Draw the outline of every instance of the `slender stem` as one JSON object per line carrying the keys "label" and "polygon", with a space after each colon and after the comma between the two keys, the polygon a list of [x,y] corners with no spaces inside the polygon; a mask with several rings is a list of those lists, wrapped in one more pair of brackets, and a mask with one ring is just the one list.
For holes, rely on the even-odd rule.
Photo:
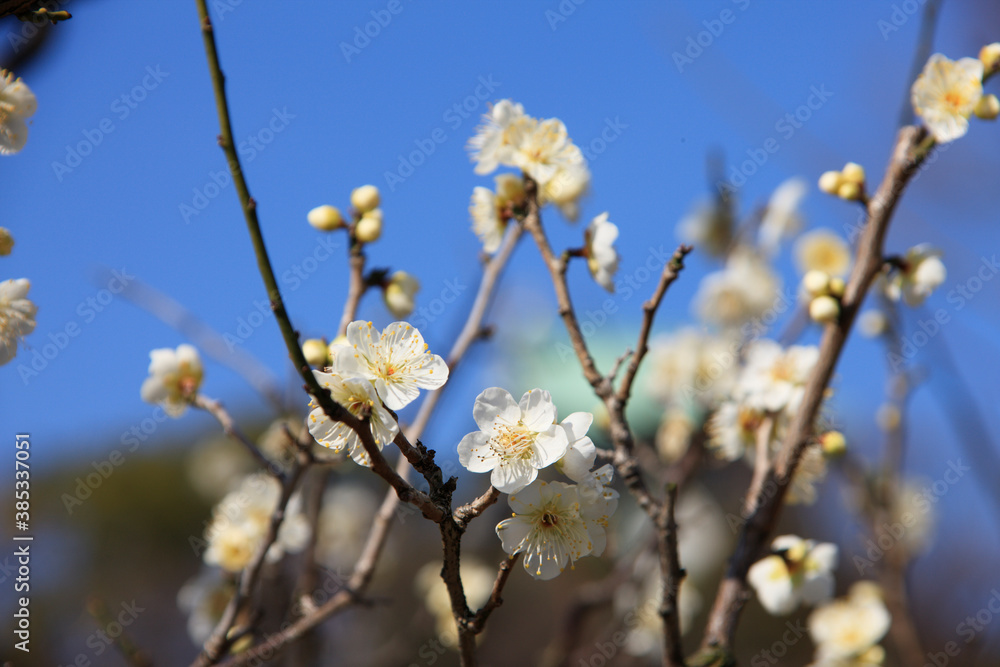
{"label": "slender stem", "polygon": [[339,326],[337,332],[338,337],[345,335],[349,324],[355,320],[360,301],[368,286],[364,278],[364,271],[366,259],[362,249],[362,244],[352,239],[349,261],[350,272],[348,292]]}
{"label": "slender stem", "polygon": [[476,634],[482,632],[489,617],[495,609],[502,604],[502,593],[512,570],[520,557],[520,553],[516,553],[503,560],[498,567],[498,572],[489,598],[482,608],[478,610],[469,625],[471,630]]}
{"label": "slender stem", "polygon": [[239,442],[264,469],[269,474],[279,479],[283,478],[280,466],[269,460],[260,450],[236,425],[232,418],[220,402],[199,394],[195,398],[193,405],[211,414],[221,425],[225,434]]}
{"label": "slender stem", "polygon": [[678,599],[681,583],[685,575],[679,564],[677,525],[675,517],[675,507],[677,495],[677,484],[668,484],[660,517],[657,522],[659,540],[658,548],[661,577],[661,599],[659,612],[664,624],[665,643],[662,663],[664,667],[685,667],[682,647]]}

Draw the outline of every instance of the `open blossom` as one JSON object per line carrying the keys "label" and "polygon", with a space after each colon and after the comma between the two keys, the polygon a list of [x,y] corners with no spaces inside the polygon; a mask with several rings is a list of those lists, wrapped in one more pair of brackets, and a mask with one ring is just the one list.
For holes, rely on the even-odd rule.
{"label": "open blossom", "polygon": [[759,317],[774,305],[780,286],[780,280],[761,258],[748,249],[738,248],[730,253],[725,269],[704,276],[694,300],[694,307],[700,319],[704,322],[727,328],[737,327],[755,317]]}
{"label": "open blossom", "polygon": [[711,405],[729,394],[735,379],[734,344],[723,337],[715,336],[695,327],[686,327],[666,336],[660,336],[650,341],[648,387],[651,394],[664,403]]}
{"label": "open blossom", "polygon": [[781,615],[790,613],[803,603],[812,605],[826,601],[832,596],[834,585],[833,571],[836,566],[838,553],[836,545],[829,543],[819,543],[792,535],[776,537],[771,546],[772,554],[755,563],[749,568],[747,580],[755,590],[762,605],[770,614]]}
{"label": "open blossom", "polygon": [[[371,433],[376,446],[381,450],[384,445],[393,441],[399,431],[398,424],[379,399],[371,382],[361,378],[343,378],[338,375],[314,370],[313,373],[320,386],[329,390],[333,400],[343,406],[353,415],[359,419],[369,416]],[[350,456],[360,465],[371,466],[370,458],[357,432],[342,422],[330,420],[322,408],[312,399],[309,407],[314,407],[307,419],[309,431],[320,444],[335,451],[341,451],[346,447]]]}
{"label": "open blossom", "polygon": [[19,152],[26,143],[28,131],[25,119],[33,115],[37,108],[37,101],[35,96],[28,86],[19,78],[15,79],[12,73],[0,68],[0,154],[13,154]]}
{"label": "open blossom", "polygon": [[706,425],[708,437],[707,447],[720,458],[730,461],[739,460],[755,449],[757,433],[765,417],[764,411],[735,401],[725,401],[713,413]]}
{"label": "open blossom", "polygon": [[588,169],[583,162],[571,164],[559,169],[550,180],[541,187],[539,194],[539,200],[540,204],[552,203],[556,205],[565,218],[570,222],[574,222],[578,219],[580,210],[579,201],[586,193],[589,187],[591,175]]}
{"label": "open blossom", "polygon": [[6,364],[16,355],[18,342],[23,337],[29,334],[34,330],[36,325],[35,318],[37,311],[37,306],[26,297],[30,288],[30,281],[26,279],[13,279],[0,282],[0,365]]}
{"label": "open blossom", "polygon": [[610,292],[614,292],[614,275],[618,268],[619,258],[617,251],[613,245],[618,236],[618,227],[607,220],[609,213],[605,212],[594,218],[585,233],[587,262],[591,274],[597,283]]}
{"label": "open blossom", "polygon": [[[581,505],[576,486],[559,482],[547,483],[540,480],[509,497],[509,503],[514,513],[513,517],[500,522],[495,529],[507,554],[524,553],[523,565],[528,574],[537,579],[547,580],[558,576],[565,568],[583,556],[593,553],[595,540],[591,537],[591,528],[581,511]],[[595,525],[600,530],[602,546],[604,540],[603,529]]]}
{"label": "open blossom", "polygon": [[561,422],[561,426],[565,429],[569,440],[569,447],[557,466],[564,474],[578,484],[578,492],[581,502],[582,512],[593,524],[592,536],[595,540],[594,550],[596,555],[604,551],[604,532],[599,527],[606,528],[608,519],[616,510],[620,493],[610,487],[614,472],[612,464],[607,464],[595,470],[592,469],[596,460],[597,450],[591,438],[586,435],[593,421],[593,414],[585,412],[578,412],[570,415]]}
{"label": "open blossom", "polygon": [[884,654],[878,644],[890,627],[891,617],[883,602],[880,589],[876,584],[866,581],[858,581],[852,585],[846,598],[836,600],[813,611],[808,618],[808,626],[811,638],[817,646],[815,667],[829,667],[845,665],[852,667],[881,664],[881,658]]}
{"label": "open blossom", "polygon": [[476,399],[472,416],[481,430],[466,435],[458,445],[459,462],[472,472],[480,473],[491,472],[491,484],[504,493],[516,493],[536,479],[538,470],[554,463],[564,456],[569,445],[567,430],[556,422],[556,410],[548,391],[537,389],[525,393],[519,403],[504,389],[495,387],[484,390]]}
{"label": "open blossom", "polygon": [[798,232],[802,225],[802,217],[799,207],[808,190],[806,182],[800,178],[793,178],[785,181],[776,188],[768,202],[758,232],[758,239],[760,247],[769,255],[776,253],[781,240],[791,236]]}
{"label": "open blossom", "polygon": [[151,361],[148,370],[150,376],[142,383],[141,396],[145,401],[162,405],[169,416],[178,417],[183,414],[190,403],[195,397],[203,378],[203,366],[197,349],[189,344],[183,344],[174,349],[167,348],[155,349],[150,352]]}
{"label": "open blossom", "polygon": [[817,229],[801,236],[796,242],[794,252],[797,265],[800,272],[804,274],[810,271],[820,271],[830,276],[844,277],[850,268],[851,260],[850,249],[845,241],[838,235],[828,230],[822,229]]}
{"label": "open blossom", "polygon": [[980,59],[968,58],[952,61],[941,54],[935,54],[930,57],[923,71],[911,87],[911,100],[916,114],[921,116],[928,130],[937,142],[946,143],[963,136],[968,130],[968,120],[983,95],[982,82],[984,67]]}
{"label": "open blossom", "polygon": [[492,173],[500,164],[513,165],[513,147],[511,141],[512,127],[528,120],[524,113],[523,106],[508,99],[502,99],[492,106],[489,113],[483,115],[483,124],[477,128],[476,133],[467,143],[471,153],[471,158],[476,162],[475,173],[482,175]]}
{"label": "open blossom", "polygon": [[576,165],[584,164],[584,158],[579,148],[573,144],[562,121],[556,118],[542,120],[526,117],[511,127],[509,134],[513,150],[512,157],[513,166],[519,167],[536,181],[543,188],[553,180],[559,173]]}
{"label": "open blossom", "polygon": [[379,397],[390,410],[400,410],[418,397],[420,388],[433,390],[442,386],[448,380],[449,371],[448,366],[440,356],[429,353],[420,332],[406,322],[394,322],[386,326],[381,333],[374,330],[371,322],[354,321],[347,328],[347,345],[330,352],[335,352],[332,367],[335,373],[346,379],[359,378],[371,381]]}
{"label": "open blossom", "polygon": [[901,297],[907,305],[918,306],[938,287],[944,282],[947,276],[946,268],[940,258],[941,252],[927,244],[920,244],[909,249],[903,259],[903,267],[894,271],[886,287],[886,294],[892,299],[898,301]]}
{"label": "open blossom", "polygon": [[769,411],[796,410],[803,393],[805,384],[819,356],[818,348],[814,346],[792,346],[786,349],[772,340],[759,340],[750,345],[746,357],[746,365],[740,377],[736,391],[739,397],[750,406]]}
{"label": "open blossom", "polygon": [[[206,529],[207,548],[204,554],[204,561],[210,565],[216,565],[230,572],[237,572],[247,566],[253,556],[261,546],[268,532],[271,517],[279,502],[281,494],[280,483],[274,478],[261,473],[256,473],[245,478],[239,487],[225,496],[214,509],[212,520]],[[291,498],[285,508],[285,516],[275,541],[269,549],[266,557],[269,562],[276,562],[287,552],[297,552],[304,548],[310,534],[308,520],[302,511],[300,497],[296,495]]]}

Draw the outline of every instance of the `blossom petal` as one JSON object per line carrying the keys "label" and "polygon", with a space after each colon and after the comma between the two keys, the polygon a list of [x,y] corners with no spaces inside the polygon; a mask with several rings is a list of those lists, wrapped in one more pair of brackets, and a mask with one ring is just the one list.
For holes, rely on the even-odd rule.
{"label": "blossom petal", "polygon": [[473,410],[473,417],[478,426],[484,431],[491,432],[498,419],[501,423],[510,424],[515,424],[521,419],[521,411],[510,392],[498,387],[493,387],[485,390],[477,396]]}

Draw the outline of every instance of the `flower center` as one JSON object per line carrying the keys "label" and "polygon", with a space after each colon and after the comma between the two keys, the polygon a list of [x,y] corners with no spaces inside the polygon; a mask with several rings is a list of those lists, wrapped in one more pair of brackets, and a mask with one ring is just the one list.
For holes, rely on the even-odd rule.
{"label": "flower center", "polygon": [[946,105],[953,111],[957,112],[966,106],[966,97],[959,92],[955,91],[950,91],[945,94],[943,99]]}
{"label": "flower center", "polygon": [[517,425],[497,425],[490,440],[490,446],[497,455],[506,460],[515,459],[527,459],[532,456],[535,437],[534,432],[527,430],[520,421]]}
{"label": "flower center", "polygon": [[550,528],[555,527],[558,522],[558,516],[550,512],[545,512],[541,518],[541,525],[546,528]]}

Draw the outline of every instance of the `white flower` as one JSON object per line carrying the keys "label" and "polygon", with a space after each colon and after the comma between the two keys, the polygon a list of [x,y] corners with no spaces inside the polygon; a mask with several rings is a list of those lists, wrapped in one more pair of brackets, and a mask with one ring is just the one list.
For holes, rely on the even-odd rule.
{"label": "white flower", "polygon": [[150,376],[142,383],[141,396],[147,402],[161,404],[169,416],[178,417],[183,414],[190,403],[195,397],[203,378],[203,366],[197,349],[190,344],[182,344],[175,349],[166,348],[155,349],[150,352],[151,362],[148,369]]}
{"label": "white flower", "polygon": [[847,598],[838,600],[814,610],[807,619],[811,637],[817,645],[817,665],[835,664],[840,660],[849,664],[860,664],[852,661],[867,655],[885,635],[889,628],[891,617],[882,600],[880,590],[873,582],[859,581],[852,585]]}
{"label": "white flower", "polygon": [[736,356],[735,345],[724,338],[711,335],[695,327],[686,327],[667,336],[657,337],[650,342],[649,359],[648,363],[652,370],[648,378],[649,389],[652,395],[665,403],[696,404],[709,405],[728,395],[735,379]]}
{"label": "white flower", "polygon": [[498,490],[509,494],[518,492],[536,479],[538,470],[554,463],[564,456],[569,445],[569,439],[565,428],[555,423],[556,410],[548,391],[536,389],[523,394],[519,404],[515,402],[512,395],[504,389],[495,387],[484,390],[476,399],[472,416],[481,430],[466,435],[458,445],[459,462],[471,472],[483,473],[492,471],[491,482]]}
{"label": "white flower", "polygon": [[13,154],[19,152],[26,143],[28,130],[24,119],[33,115],[37,108],[37,101],[35,96],[26,84],[19,78],[15,79],[12,73],[0,68],[0,154]]}
{"label": "white flower", "polygon": [[732,213],[729,207],[718,198],[700,200],[695,205],[679,223],[677,233],[681,240],[695,246],[699,251],[703,251],[712,256],[719,257],[724,255],[732,243],[733,224]]}
{"label": "white flower", "polygon": [[800,272],[804,274],[810,271],[820,271],[831,276],[845,276],[850,268],[851,260],[850,250],[846,242],[838,235],[828,230],[818,229],[801,236],[796,242],[794,252],[797,265]]}
{"label": "white flower", "polygon": [[774,553],[751,565],[747,575],[747,580],[755,590],[762,605],[772,615],[786,615],[803,603],[811,605],[826,601],[832,596],[834,584],[833,572],[836,566],[838,553],[836,545],[829,543],[818,543],[812,540],[805,540],[793,535],[786,535],[776,538],[770,547]]}
{"label": "white flower", "polygon": [[579,201],[588,190],[591,176],[585,164],[579,163],[559,169],[555,174],[539,191],[540,204],[553,203],[558,207],[565,218],[571,222],[576,222],[579,216]]}
{"label": "white flower", "polygon": [[[247,566],[263,542],[269,529],[271,517],[280,500],[282,488],[277,480],[262,473],[256,473],[244,479],[239,488],[225,496],[213,510],[213,518],[206,530],[207,549],[204,555],[205,562],[210,565],[217,565],[230,572],[237,572]],[[297,552],[304,548],[310,534],[308,520],[301,510],[301,499],[295,494],[285,507],[285,516],[275,541],[269,549],[266,557],[269,562],[276,562],[287,552]]]}
{"label": "white flower", "polygon": [[724,327],[737,327],[753,318],[760,316],[774,305],[781,282],[767,263],[754,253],[744,248],[738,248],[730,253],[725,269],[705,276],[694,299],[695,310],[702,321]]}
{"label": "white flower", "polygon": [[471,158],[476,162],[475,173],[482,175],[492,173],[501,164],[513,166],[512,154],[513,150],[510,140],[511,128],[516,124],[527,121],[522,104],[513,103],[510,99],[502,99],[491,108],[489,113],[483,115],[483,125],[477,127],[476,133],[467,143],[471,153]]}
{"label": "white flower", "polygon": [[901,297],[908,306],[919,306],[939,286],[944,282],[948,273],[940,258],[941,252],[927,244],[920,244],[909,249],[903,259],[903,267],[893,272],[892,276],[886,287],[886,294],[892,299],[898,301]]}
{"label": "white flower", "polygon": [[472,228],[483,244],[484,252],[493,253],[498,249],[501,243],[507,222],[501,215],[501,208],[494,192],[485,187],[477,186],[473,192],[469,209],[470,216],[473,223]]}
{"label": "white flower", "polygon": [[764,419],[764,411],[732,401],[726,401],[713,413],[706,425],[706,431],[709,436],[708,447],[720,458],[731,461],[739,460],[755,449],[757,432]]}
{"label": "white flower", "polygon": [[757,341],[750,345],[746,355],[746,365],[739,379],[737,390],[738,397],[752,407],[774,412],[788,408],[789,412],[796,410],[804,390],[804,386],[819,356],[818,348],[814,346],[792,346],[785,349],[775,342],[767,339]]}
{"label": "white flower", "polygon": [[508,134],[513,151],[511,158],[513,165],[520,168],[531,177],[544,189],[560,172],[585,163],[582,153],[578,147],[573,144],[562,121],[556,118],[539,121],[533,118],[525,117],[511,127]]}
{"label": "white flower", "polygon": [[782,239],[787,238],[795,234],[802,227],[802,216],[799,210],[799,206],[808,189],[806,182],[800,178],[792,178],[785,181],[776,188],[768,202],[758,232],[758,241],[760,246],[767,254],[772,255],[776,252]]}
{"label": "white flower", "polygon": [[371,322],[354,321],[347,328],[347,345],[354,350],[341,350],[333,357],[333,371],[345,378],[362,378],[372,382],[378,395],[390,410],[400,410],[418,397],[420,388],[434,390],[445,384],[449,374],[448,366],[440,356],[429,353],[420,332],[406,322],[394,322],[386,326],[381,333],[375,332]]}
{"label": "white flower", "polygon": [[30,280],[23,279],[12,279],[0,282],[0,365],[6,364],[16,355],[18,340],[29,334],[34,330],[36,325],[35,318],[37,311],[37,306],[26,297],[30,288]]}
{"label": "white flower", "polygon": [[393,317],[400,318],[409,316],[415,308],[415,296],[421,287],[418,279],[405,271],[399,270],[392,274],[383,294],[386,306]]}
{"label": "white flower", "polygon": [[[399,431],[398,423],[385,408],[376,393],[372,383],[362,378],[343,378],[338,375],[314,370],[313,374],[321,387],[329,389],[332,399],[344,407],[359,420],[370,415],[370,430],[375,443],[379,449],[394,440]],[[312,399],[309,407],[314,407],[307,420],[309,431],[320,444],[335,451],[341,451],[346,447],[350,455],[359,465],[371,466],[370,458],[358,434],[351,428],[342,422],[330,420],[322,408]]]}
{"label": "white flower", "polygon": [[208,568],[203,568],[201,573],[184,584],[177,594],[177,604],[181,611],[188,615],[187,629],[190,639],[197,645],[203,645],[211,635],[212,631],[218,623],[235,591],[235,584],[221,577],[218,571]]}
{"label": "white flower", "polygon": [[[592,552],[595,540],[591,536],[591,528],[581,512],[580,501],[576,486],[558,482],[547,483],[539,480],[508,498],[510,506],[514,511],[513,517],[500,522],[495,529],[507,554],[524,553],[523,565],[528,574],[537,579],[547,580],[558,576],[568,564],[572,567],[575,561]],[[603,542],[603,528],[600,538]]]}
{"label": "white flower", "polygon": [[947,143],[962,136],[968,131],[968,120],[982,96],[983,63],[979,59],[968,58],[952,61],[941,54],[935,54],[930,57],[923,71],[911,87],[911,100],[916,114],[921,116],[930,133],[938,143]]}
{"label": "white flower", "polygon": [[608,213],[605,212],[594,218],[585,232],[586,253],[588,268],[596,282],[610,292],[614,292],[614,275],[618,268],[619,258],[617,251],[613,245],[618,236],[618,229],[616,225],[608,221]]}

